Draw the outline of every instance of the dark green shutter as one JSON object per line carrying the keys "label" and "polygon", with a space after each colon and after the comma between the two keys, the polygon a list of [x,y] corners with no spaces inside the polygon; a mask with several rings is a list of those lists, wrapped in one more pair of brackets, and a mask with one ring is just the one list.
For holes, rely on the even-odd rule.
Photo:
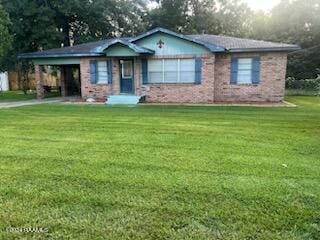
{"label": "dark green shutter", "polygon": [[97,61],[95,60],[91,60],[90,63],[90,80],[91,84],[96,84],[97,80],[97,72],[96,74],[97,70],[96,72],[97,65]]}
{"label": "dark green shutter", "polygon": [[108,60],[107,63],[107,67],[108,79],[108,83],[111,84],[112,84],[112,60]]}
{"label": "dark green shutter", "polygon": [[255,84],[259,84],[260,80],[260,57],[255,57],[254,59],[253,57],[252,74],[252,83]]}
{"label": "dark green shutter", "polygon": [[201,84],[201,79],[202,73],[201,75],[202,63],[202,59],[199,57],[195,59],[195,84]]}
{"label": "dark green shutter", "polygon": [[147,59],[143,59],[141,60],[142,62],[142,82],[143,84],[147,84],[148,82],[148,64]]}
{"label": "dark green shutter", "polygon": [[233,84],[237,84],[238,68],[238,59],[233,57],[231,59],[231,70],[230,83]]}

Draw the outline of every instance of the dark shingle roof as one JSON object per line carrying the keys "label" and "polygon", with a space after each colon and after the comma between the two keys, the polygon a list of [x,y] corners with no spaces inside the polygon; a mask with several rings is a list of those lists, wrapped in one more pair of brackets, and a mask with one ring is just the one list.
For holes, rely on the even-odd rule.
{"label": "dark shingle roof", "polygon": [[292,51],[300,49],[300,47],[296,45],[255,40],[231,37],[224,36],[201,34],[203,35],[182,35],[163,28],[156,28],[133,38],[115,38],[99,41],[76,45],[71,47],[57,48],[44,51],[20,54],[18,58],[24,58],[28,59],[37,58],[71,57],[98,56],[105,56],[104,50],[114,44],[124,44],[137,53],[142,54],[151,54],[155,51],[136,45],[135,42],[140,39],[157,32],[161,32],[167,34],[202,45],[213,52],[238,52],[271,51]]}
{"label": "dark shingle roof", "polygon": [[61,57],[70,57],[93,56],[101,56],[105,55],[101,49],[102,46],[108,46],[117,42],[131,44],[127,41],[131,38],[112,38],[110,39],[109,39],[98,41],[81,44],[70,47],[58,48],[35,52],[20,54],[19,57],[22,58],[40,58]]}
{"label": "dark shingle roof", "polygon": [[231,52],[235,52],[266,51],[286,51],[297,50],[301,48],[297,45],[287,44],[283,43],[279,43],[264,41],[241,38],[231,37],[226,36],[214,35],[200,34],[202,35],[187,35],[190,37],[197,40],[215,44],[223,47],[227,50]]}

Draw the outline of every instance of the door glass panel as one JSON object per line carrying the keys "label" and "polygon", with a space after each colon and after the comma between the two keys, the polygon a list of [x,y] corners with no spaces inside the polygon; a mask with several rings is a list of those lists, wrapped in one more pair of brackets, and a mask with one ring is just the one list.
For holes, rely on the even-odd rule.
{"label": "door glass panel", "polygon": [[122,66],[122,78],[132,78],[132,61],[123,61]]}

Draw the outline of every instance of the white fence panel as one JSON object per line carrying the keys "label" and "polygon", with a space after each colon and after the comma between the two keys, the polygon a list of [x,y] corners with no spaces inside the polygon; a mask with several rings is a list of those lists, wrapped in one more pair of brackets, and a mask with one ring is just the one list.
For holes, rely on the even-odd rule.
{"label": "white fence panel", "polygon": [[5,71],[5,73],[0,73],[0,90],[4,91],[8,91],[9,89],[8,75]]}

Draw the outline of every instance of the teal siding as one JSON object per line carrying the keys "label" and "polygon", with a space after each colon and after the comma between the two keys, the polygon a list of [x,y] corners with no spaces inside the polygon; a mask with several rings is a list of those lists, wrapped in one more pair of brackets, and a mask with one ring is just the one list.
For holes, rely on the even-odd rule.
{"label": "teal siding", "polygon": [[[171,36],[167,34],[161,33],[157,33],[150,36],[137,41],[135,44],[155,51],[155,55],[180,55],[184,54],[189,55],[198,55],[211,53],[209,50],[202,46],[196,43],[193,43],[186,40],[180,39],[176,37]],[[157,44],[160,40],[161,39],[163,43],[164,41],[164,45],[160,49]]]}
{"label": "teal siding", "polygon": [[80,64],[80,58],[45,58],[41,59],[34,59],[33,62],[34,64],[39,65],[69,65]]}
{"label": "teal siding", "polygon": [[139,54],[135,53],[133,50],[128,47],[121,44],[117,44],[108,48],[105,52],[107,56],[139,56]]}

